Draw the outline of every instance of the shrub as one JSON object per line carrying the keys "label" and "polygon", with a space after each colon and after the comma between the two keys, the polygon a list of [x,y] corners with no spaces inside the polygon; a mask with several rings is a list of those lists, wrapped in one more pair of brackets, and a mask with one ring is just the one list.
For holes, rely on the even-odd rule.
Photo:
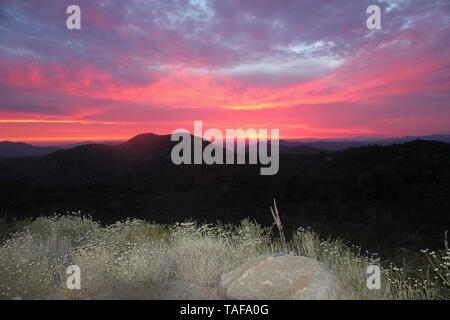
{"label": "shrub", "polygon": [[[39,218],[4,240],[0,248],[0,297],[4,299],[19,297],[26,299],[44,298],[61,299],[84,299],[100,297],[102,293],[115,288],[142,288],[159,287],[171,279],[186,280],[204,287],[214,287],[222,274],[232,270],[247,260],[260,255],[280,252],[311,257],[323,262],[337,275],[350,298],[367,299],[449,299],[449,277],[450,251],[434,252],[424,251],[423,266],[419,269],[412,265],[405,265],[400,268],[382,262],[376,254],[362,253],[360,247],[348,245],[339,239],[322,239],[310,229],[299,228],[290,241],[283,239],[281,231],[278,239],[271,234],[271,229],[263,228],[257,223],[247,219],[236,225],[216,223],[200,225],[192,221],[166,226],[135,219],[122,221],[103,227],[89,218],[76,213],[71,215],[56,215],[51,217]],[[380,264],[382,272],[382,290],[368,290],[366,284],[367,277],[366,269],[369,264]],[[81,290],[68,290],[66,286],[66,268],[74,263],[81,268]],[[278,228],[282,224],[278,217]]]}

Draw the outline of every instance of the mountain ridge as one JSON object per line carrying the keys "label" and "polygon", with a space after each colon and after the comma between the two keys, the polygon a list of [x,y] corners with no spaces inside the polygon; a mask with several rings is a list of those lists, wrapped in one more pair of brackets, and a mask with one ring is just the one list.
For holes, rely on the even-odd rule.
{"label": "mountain ridge", "polygon": [[[357,147],[372,145],[377,145],[384,146],[403,143],[419,139],[429,141],[437,141],[450,143],[450,135],[442,134],[434,134],[436,135],[395,137],[389,138],[376,138],[364,137],[325,139],[315,138],[293,139],[280,139],[280,153],[316,154],[325,151],[337,151]],[[0,141],[0,158],[33,157],[46,155],[61,150],[72,149],[83,145],[87,145],[91,144],[96,145],[126,145],[122,148],[126,149],[130,146],[146,138],[154,137],[168,137],[171,135],[160,135],[153,133],[141,133],[125,141],[112,141],[96,142],[86,141],[72,144],[49,146],[37,146],[21,142]]]}

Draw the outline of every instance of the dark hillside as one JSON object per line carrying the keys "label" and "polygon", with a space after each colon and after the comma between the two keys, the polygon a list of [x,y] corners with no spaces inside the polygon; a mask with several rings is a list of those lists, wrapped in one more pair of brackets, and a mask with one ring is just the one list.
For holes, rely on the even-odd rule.
{"label": "dark hillside", "polygon": [[450,144],[419,140],[391,146],[367,146],[336,152],[320,152],[316,154],[299,154],[295,152],[286,152],[280,155],[280,170],[276,176],[259,176],[259,165],[173,165],[170,159],[170,150],[175,143],[170,141],[170,136],[144,134],[119,145],[86,145],[40,157],[0,161],[0,211],[9,218],[42,215],[79,209],[105,222],[128,217],[137,217],[164,222],[193,218],[211,221],[234,221],[249,216],[265,224],[271,224],[271,217],[267,209],[273,198],[277,198],[288,233],[298,226],[310,226],[325,235],[341,236],[377,251],[411,248],[441,247],[444,230],[450,226]]}

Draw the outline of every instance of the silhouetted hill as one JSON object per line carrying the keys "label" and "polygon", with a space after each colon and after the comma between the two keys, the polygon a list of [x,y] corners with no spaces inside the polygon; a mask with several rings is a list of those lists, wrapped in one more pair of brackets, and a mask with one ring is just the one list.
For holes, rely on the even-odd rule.
{"label": "silhouetted hill", "polygon": [[60,148],[56,147],[42,147],[34,146],[24,143],[18,142],[14,142],[4,141],[0,143],[0,158],[26,157],[27,156],[40,156],[48,154],[54,152]]}
{"label": "silhouetted hill", "polygon": [[450,135],[429,135],[425,136],[407,136],[395,138],[378,138],[378,139],[363,137],[356,137],[345,139],[301,139],[287,140],[286,142],[292,145],[304,145],[327,151],[338,151],[353,148],[372,145],[385,146],[400,144],[417,140],[435,141],[440,142],[450,143]]}
{"label": "silhouetted hill", "polygon": [[140,155],[145,158],[150,157],[156,153],[161,151],[165,148],[170,147],[170,135],[158,135],[151,133],[146,133],[144,134],[140,134],[125,142],[116,146],[120,150],[123,152],[134,155]]}
{"label": "silhouetted hill", "polygon": [[[408,136],[397,138],[372,139],[365,137],[356,137],[345,139],[320,139],[316,138],[304,139],[280,140],[280,153],[311,154],[316,154],[325,151],[338,151],[357,147],[373,145],[385,146],[413,141],[419,139],[429,141],[437,141],[450,143],[450,135],[430,135],[426,136]],[[0,158],[27,157],[40,156],[52,153],[58,150],[69,149],[83,145],[96,144],[117,145],[124,142],[119,141],[114,141],[96,142],[86,141],[75,143],[61,145],[43,146],[35,146],[20,142],[12,142],[4,141],[0,143]],[[150,133],[135,136],[136,139],[141,139],[148,135],[154,135]],[[248,143],[246,149],[248,151]]]}
{"label": "silhouetted hill", "polygon": [[424,247],[441,246],[443,233],[450,225],[450,144],[420,140],[388,146],[367,146],[335,152],[319,152],[315,154],[301,154],[290,152],[280,154],[280,170],[275,176],[260,176],[260,165],[173,165],[170,159],[170,152],[175,142],[170,141],[170,136],[143,134],[118,145],[85,145],[39,157],[0,161],[0,212],[10,217],[34,216],[69,210],[81,210],[105,222],[128,217],[136,217],[163,222],[179,221],[190,217],[210,221],[235,221],[249,216],[265,224],[273,223],[267,209],[273,198],[277,198],[288,235],[297,226],[310,226],[325,235],[341,236],[367,246],[376,251],[389,250],[400,247]]}
{"label": "silhouetted hill", "polygon": [[324,150],[308,145],[304,144],[298,144],[298,143],[281,140],[280,141],[280,148],[279,150],[281,154],[318,154],[324,152]]}
{"label": "silhouetted hill", "polygon": [[[8,158],[29,157],[33,157],[46,155],[60,150],[66,149],[70,149],[78,146],[92,144],[97,144],[90,141],[86,141],[77,143],[65,144],[61,145],[43,146],[36,146],[25,143],[20,142],[16,142],[2,141],[0,144],[0,158]],[[113,145],[118,144],[121,142],[106,141],[100,144]]]}
{"label": "silhouetted hill", "polygon": [[58,184],[71,185],[90,184],[107,179],[111,179],[117,175],[139,165],[142,161],[156,161],[167,155],[171,148],[170,136],[161,136],[153,134],[141,134],[124,143],[116,145],[94,144],[81,145],[70,149],[56,151],[50,154],[40,157],[34,157],[0,161],[0,170],[4,173],[0,179],[2,181],[27,181],[31,183]]}
{"label": "silhouetted hill", "polygon": [[[151,133],[147,133],[138,135],[123,143],[115,145],[95,144],[80,145],[69,149],[56,150],[42,157],[34,157],[0,161],[0,168],[4,173],[0,181],[16,181],[20,180],[36,183],[75,185],[87,183],[91,184],[97,181],[109,180],[118,175],[138,169],[143,166],[151,171],[163,166],[171,165],[170,154],[172,147],[178,142],[171,142],[171,135],[158,135]],[[289,154],[317,154],[323,151],[307,146],[291,144],[280,142],[280,153]],[[203,141],[203,148],[210,142]]]}

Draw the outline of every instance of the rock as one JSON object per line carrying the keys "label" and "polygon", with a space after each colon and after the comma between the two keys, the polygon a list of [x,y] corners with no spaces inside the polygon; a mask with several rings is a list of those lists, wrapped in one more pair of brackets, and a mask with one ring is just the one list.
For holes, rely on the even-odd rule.
{"label": "rock", "polygon": [[313,300],[340,299],[342,294],[339,282],[336,276],[322,263],[314,259],[300,256],[278,255],[265,255],[249,261],[236,269],[222,276],[221,280],[218,287],[218,295],[220,299],[251,300],[258,300],[262,299],[273,300]]}

